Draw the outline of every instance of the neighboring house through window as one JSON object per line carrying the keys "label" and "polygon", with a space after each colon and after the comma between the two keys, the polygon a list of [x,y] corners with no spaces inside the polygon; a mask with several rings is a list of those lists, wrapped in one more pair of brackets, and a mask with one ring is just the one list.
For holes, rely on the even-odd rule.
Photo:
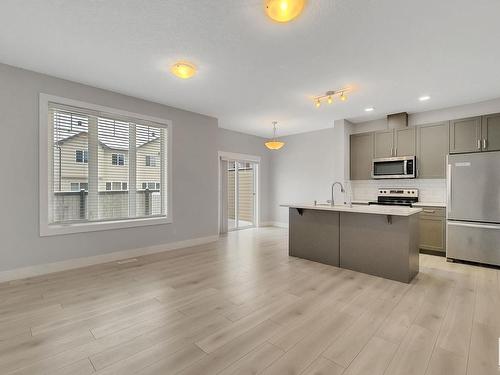
{"label": "neighboring house through window", "polygon": [[86,150],[76,150],[75,153],[75,159],[77,163],[88,163],[88,151]]}
{"label": "neighboring house through window", "polygon": [[125,155],[123,154],[119,154],[113,153],[112,156],[112,165],[116,165],[123,166],[125,163]]}
{"label": "neighboring house through window", "polygon": [[[86,103],[40,94],[40,145],[40,160],[47,160],[49,164],[40,163],[40,235],[60,234],[146,225],[172,222],[169,207],[170,197],[169,148],[169,121]],[[153,194],[144,194],[145,189],[154,190]],[[84,190],[85,194],[73,194]]]}
{"label": "neighboring house through window", "polygon": [[84,182],[79,182],[73,183],[74,182],[70,183],[70,188],[72,192],[78,191],[78,192],[82,190],[88,191],[88,183]]}
{"label": "neighboring house through window", "polygon": [[146,155],[145,160],[146,161],[145,165],[151,167],[155,167],[157,166],[156,157],[155,155]]}

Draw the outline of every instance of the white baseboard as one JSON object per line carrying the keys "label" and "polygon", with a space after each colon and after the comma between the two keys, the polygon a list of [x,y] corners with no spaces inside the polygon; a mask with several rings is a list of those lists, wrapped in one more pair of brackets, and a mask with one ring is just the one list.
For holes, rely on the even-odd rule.
{"label": "white baseboard", "polygon": [[282,228],[288,228],[288,223],[283,222],[269,221],[265,221],[267,222],[262,222],[260,226],[272,226]]}
{"label": "white baseboard", "polygon": [[219,235],[210,236],[197,238],[158,245],[142,248],[131,249],[88,257],[72,259],[63,261],[26,267],[9,270],[0,272],[0,282],[4,282],[31,277],[83,267],[115,261],[129,258],[179,249],[208,243],[218,241]]}

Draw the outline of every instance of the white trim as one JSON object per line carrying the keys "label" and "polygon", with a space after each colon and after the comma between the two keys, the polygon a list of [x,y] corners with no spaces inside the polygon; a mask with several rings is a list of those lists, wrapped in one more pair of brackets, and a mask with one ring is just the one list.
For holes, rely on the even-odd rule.
{"label": "white trim", "polygon": [[218,157],[219,159],[236,161],[242,161],[260,163],[261,159],[261,157],[259,156],[247,154],[235,153],[222,151],[218,151]]}
{"label": "white trim", "polygon": [[[172,121],[147,115],[130,112],[91,103],[40,93],[39,98],[39,169],[38,177],[39,183],[39,230],[40,236],[45,236],[95,231],[163,224],[169,224],[173,222],[172,189],[172,151],[173,125]],[[87,222],[72,224],[49,224],[49,212],[50,198],[48,182],[52,172],[49,163],[49,153],[53,149],[49,145],[49,136],[48,111],[49,101],[65,105],[93,110],[152,122],[166,126],[167,130],[167,156],[166,169],[167,181],[162,181],[167,197],[166,215],[160,217],[142,218],[134,218],[123,220]]]}
{"label": "white trim", "polygon": [[218,157],[217,161],[218,165],[218,233],[220,233],[221,227],[221,203],[222,195],[220,162],[221,160],[230,161],[249,162],[257,164],[254,170],[255,197],[255,204],[254,220],[255,222],[253,227],[257,227],[261,226],[260,213],[260,196],[261,192],[260,185],[260,167],[261,157],[256,155],[245,154],[228,152],[222,151],[218,151]]}
{"label": "white trim", "polygon": [[200,245],[217,241],[219,237],[217,234],[211,236],[201,237],[187,240],[141,248],[131,249],[88,257],[73,259],[52,263],[38,265],[9,270],[0,272],[0,282],[4,282],[31,277],[78,268],[120,260],[129,258],[179,249]]}
{"label": "white trim", "polygon": [[268,226],[283,228],[288,228],[289,226],[289,224],[284,222],[268,221],[261,223],[260,227],[270,227]]}

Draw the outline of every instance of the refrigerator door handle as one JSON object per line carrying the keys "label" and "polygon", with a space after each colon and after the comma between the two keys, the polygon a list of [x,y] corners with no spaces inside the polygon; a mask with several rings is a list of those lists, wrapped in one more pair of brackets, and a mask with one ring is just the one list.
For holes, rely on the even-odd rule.
{"label": "refrigerator door handle", "polygon": [[447,166],[447,206],[448,214],[451,213],[452,205],[452,193],[451,180],[452,166],[453,165],[449,164]]}
{"label": "refrigerator door handle", "polygon": [[487,148],[487,139],[483,139],[483,150],[486,150]]}
{"label": "refrigerator door handle", "polygon": [[480,151],[481,147],[481,139],[477,139],[477,149],[479,149]]}

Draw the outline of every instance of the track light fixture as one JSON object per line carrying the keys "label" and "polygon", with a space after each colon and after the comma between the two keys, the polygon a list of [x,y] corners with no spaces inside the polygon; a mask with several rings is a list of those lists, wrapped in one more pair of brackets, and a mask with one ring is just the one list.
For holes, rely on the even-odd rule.
{"label": "track light fixture", "polygon": [[334,90],[328,91],[323,95],[318,96],[314,97],[314,102],[316,107],[318,108],[320,107],[323,100],[326,99],[326,100],[328,104],[332,104],[334,101],[336,96],[342,101],[346,101],[347,97],[346,93],[348,92],[348,89],[341,89],[339,90]]}

